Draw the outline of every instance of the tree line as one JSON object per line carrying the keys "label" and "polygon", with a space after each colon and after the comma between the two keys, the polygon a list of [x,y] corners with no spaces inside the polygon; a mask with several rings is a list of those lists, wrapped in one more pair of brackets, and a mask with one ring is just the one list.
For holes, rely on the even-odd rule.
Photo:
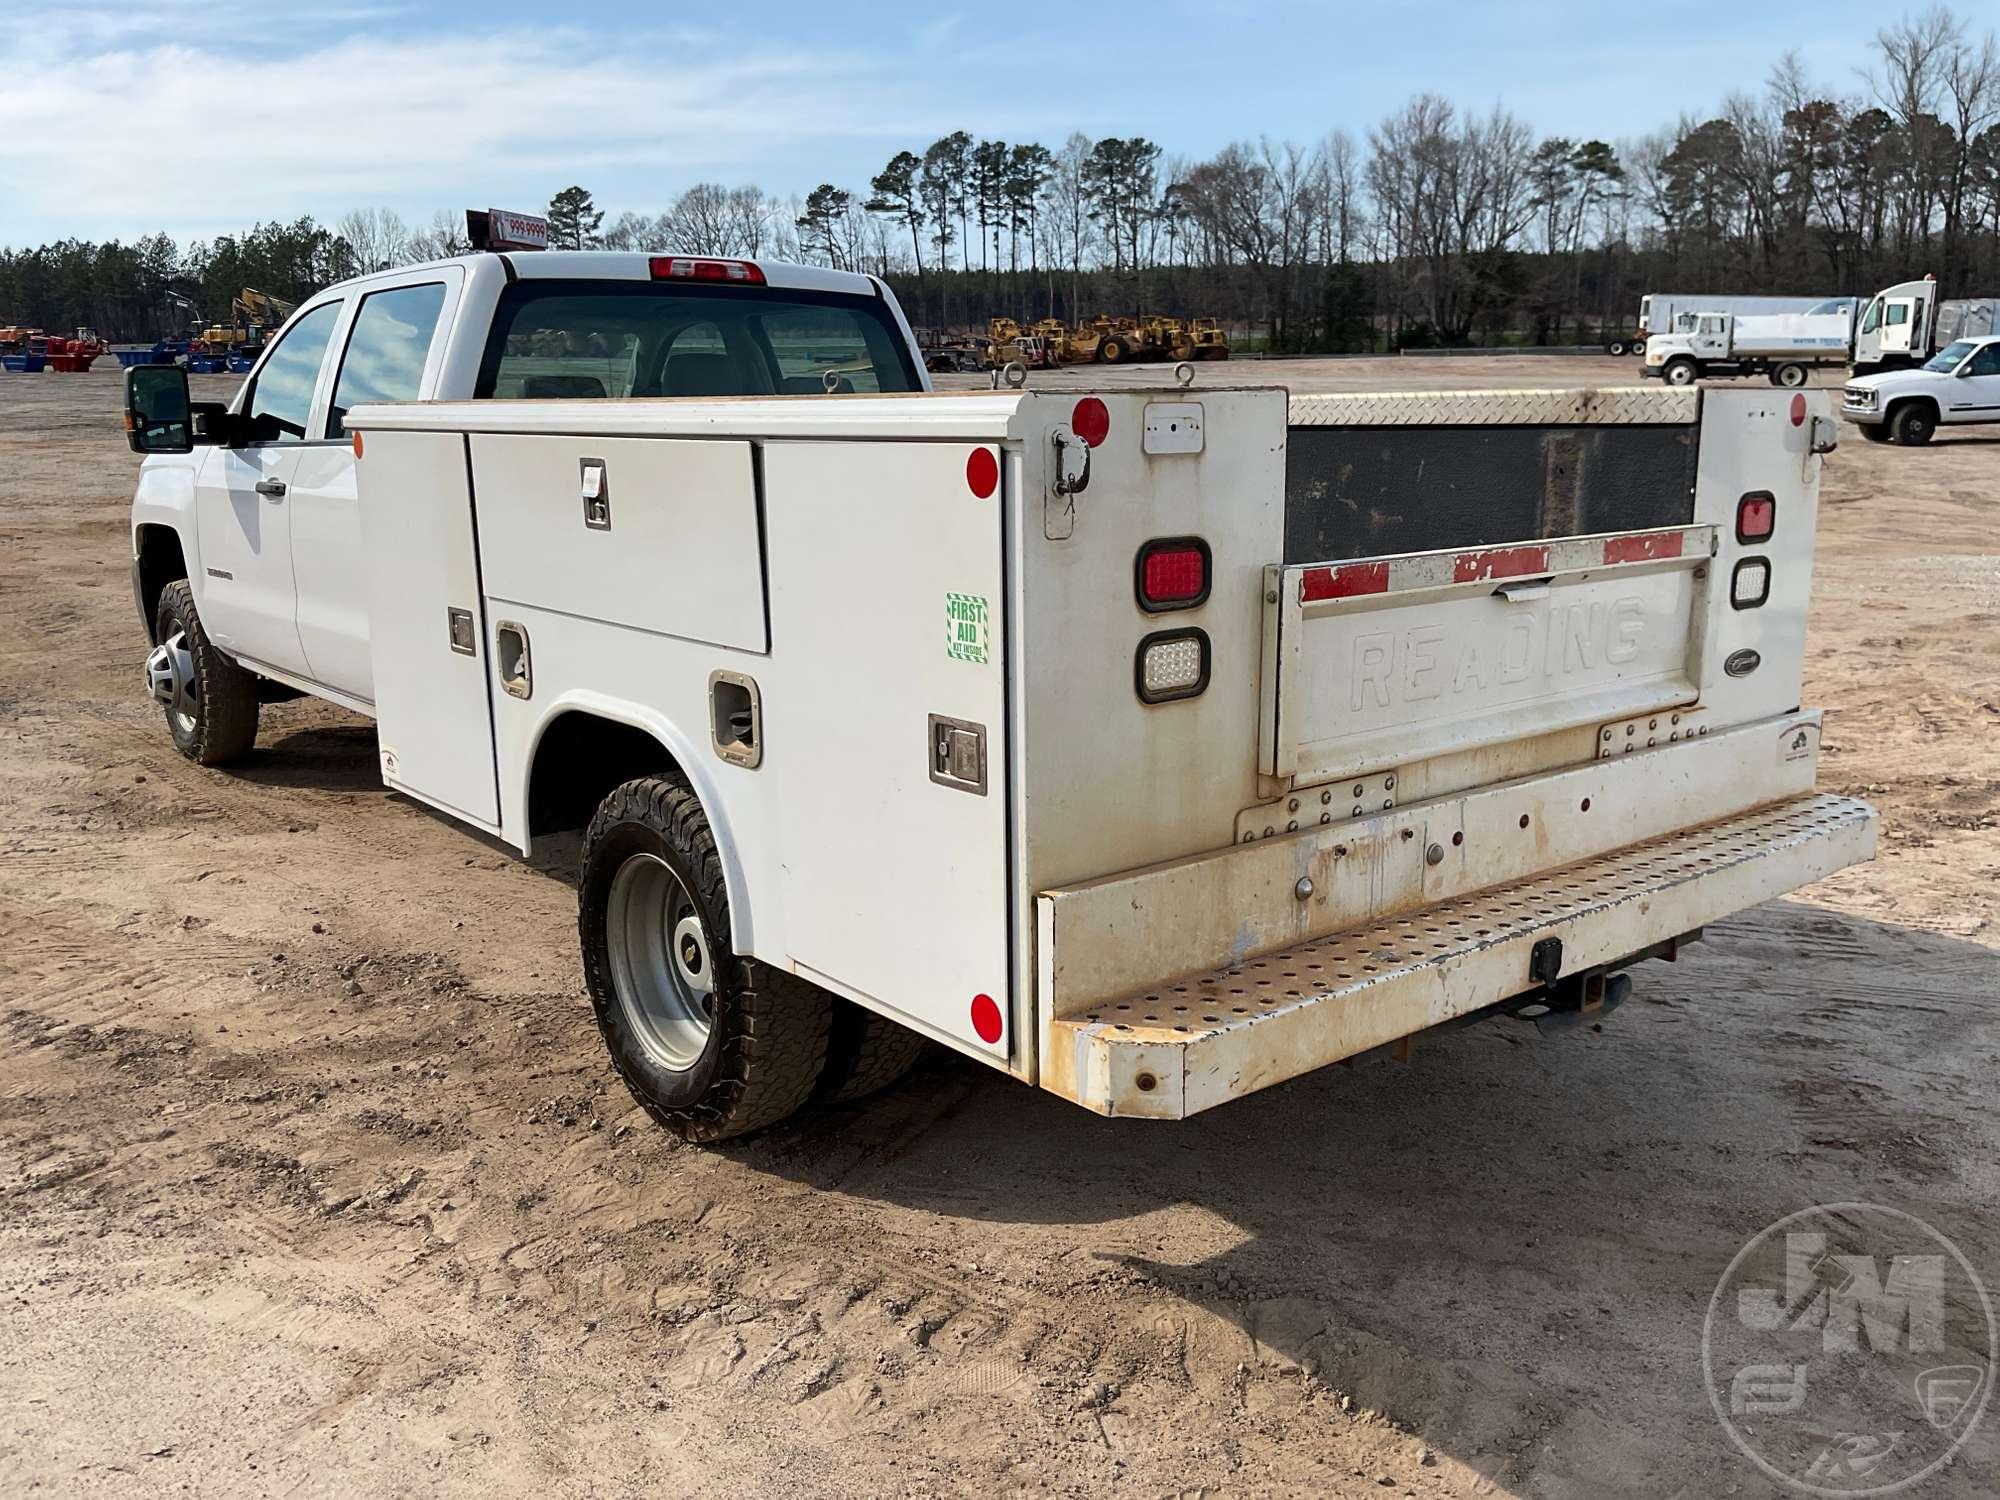
{"label": "tree line", "polygon": [[[824,182],[799,197],[778,198],[753,185],[693,184],[655,214],[626,210],[609,219],[582,186],[566,187],[548,206],[557,245],[803,260],[883,276],[920,328],[980,327],[991,314],[1083,320],[1098,312],[1214,314],[1277,350],[1340,350],[1506,341],[1589,342],[1629,329],[1646,290],[1855,296],[1929,272],[1952,294],[2000,291],[2000,51],[1942,5],[1879,31],[1868,68],[1845,91],[1811,81],[1796,55],[1779,57],[1761,91],[1729,95],[1718,110],[1627,141],[1541,137],[1504,106],[1472,111],[1433,93],[1419,94],[1358,138],[1338,129],[1317,142],[1242,140],[1200,160],[1172,156],[1147,138],[1070,136],[1057,147],[952,134],[894,155],[864,185]],[[150,337],[186,325],[189,305],[218,318],[243,285],[295,300],[346,276],[463,251],[463,222],[446,211],[418,229],[389,211],[362,209],[324,227],[307,218],[179,248],[162,234],[102,245],[75,240],[0,253],[0,319],[58,328],[87,323],[120,337]]]}

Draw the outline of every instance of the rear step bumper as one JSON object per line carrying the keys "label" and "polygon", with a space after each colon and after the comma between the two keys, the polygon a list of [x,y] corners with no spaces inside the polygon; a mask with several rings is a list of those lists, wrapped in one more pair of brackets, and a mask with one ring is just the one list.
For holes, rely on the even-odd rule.
{"label": "rear step bumper", "polygon": [[1662,835],[1547,874],[1440,902],[1423,909],[1107,1002],[1052,1022],[1043,1085],[1101,1114],[1179,1119],[1535,989],[1530,958],[1537,944],[1552,937],[1562,941],[1562,975],[1613,963],[1873,856],[1879,817],[1867,803],[1834,795],[1808,795],[1777,802],[1715,823]]}

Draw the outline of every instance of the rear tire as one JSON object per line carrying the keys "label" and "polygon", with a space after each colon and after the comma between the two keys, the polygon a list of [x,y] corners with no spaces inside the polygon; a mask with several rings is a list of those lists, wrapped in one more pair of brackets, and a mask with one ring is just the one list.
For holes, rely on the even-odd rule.
{"label": "rear tire", "polygon": [[1608,346],[1607,351],[1611,356],[1622,357],[1627,353],[1628,346],[1622,341],[1613,341]]}
{"label": "rear tire", "polygon": [[808,1103],[825,1063],[833,997],[816,986],[733,951],[725,883],[714,836],[695,793],[676,777],[647,777],[622,784],[603,800],[586,833],[579,893],[579,931],[586,979],[597,1021],[617,1073],[640,1104],[662,1125],[690,1142],[715,1142],[769,1127]]}
{"label": "rear tire", "polygon": [[1099,355],[1103,363],[1114,364],[1123,362],[1130,352],[1127,345],[1119,338],[1112,337],[1104,339],[1100,346]]}
{"label": "rear tire", "polygon": [[1929,443],[1937,425],[1936,416],[1925,402],[1909,402],[1891,411],[1888,421],[1892,442],[1906,446],[1921,446]]}
{"label": "rear tire", "polygon": [[1797,389],[1803,387],[1808,382],[1808,371],[1804,365],[1793,362],[1789,362],[1780,365],[1773,370],[1771,378],[1774,384],[1786,389]]}
{"label": "rear tire", "polygon": [[860,1099],[894,1083],[916,1064],[930,1045],[925,1037],[857,1004],[836,998],[827,1048],[826,1063],[814,1095],[819,1101],[838,1104]]}
{"label": "rear tire", "polygon": [[185,757],[203,766],[219,767],[240,759],[254,747],[259,715],[257,678],[213,646],[200,620],[189,581],[182,578],[165,586],[157,606],[155,636],[159,644],[147,659],[149,687],[164,709],[166,722],[175,747]]}

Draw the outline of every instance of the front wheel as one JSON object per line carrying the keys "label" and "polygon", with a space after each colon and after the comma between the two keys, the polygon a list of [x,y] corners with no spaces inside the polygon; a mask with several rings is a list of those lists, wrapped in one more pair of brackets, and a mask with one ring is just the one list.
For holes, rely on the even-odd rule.
{"label": "front wheel", "polygon": [[1920,446],[1928,443],[1935,432],[1936,417],[1926,404],[1914,402],[1904,405],[1891,413],[1888,424],[1893,442],[1907,446]]}
{"label": "front wheel", "polygon": [[693,791],[677,778],[654,777],[625,782],[604,798],[586,833],[579,891],[579,929],[587,987],[613,1066],[639,1103],[667,1128],[688,1141],[717,1141],[774,1125],[803,1106],[812,1095],[826,1061],[832,997],[818,987],[733,951],[726,889],[713,832]]}
{"label": "front wheel", "polygon": [[1663,378],[1670,385],[1685,387],[1695,383],[1699,372],[1695,360],[1685,358],[1676,358],[1668,361],[1663,370]]}
{"label": "front wheel", "polygon": [[159,643],[146,659],[146,678],[150,695],[161,704],[174,747],[185,757],[203,766],[221,766],[242,758],[254,746],[259,714],[257,678],[213,646],[200,620],[189,581],[177,580],[163,589],[156,612],[155,638]]}

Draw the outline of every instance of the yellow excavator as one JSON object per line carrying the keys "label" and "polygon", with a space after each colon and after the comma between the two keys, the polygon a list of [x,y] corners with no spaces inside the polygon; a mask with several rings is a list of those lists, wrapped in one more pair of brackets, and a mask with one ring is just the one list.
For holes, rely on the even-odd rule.
{"label": "yellow excavator", "polygon": [[248,352],[259,348],[296,311],[296,304],[247,286],[232,299],[229,323],[209,325],[198,332],[197,337],[212,349]]}

